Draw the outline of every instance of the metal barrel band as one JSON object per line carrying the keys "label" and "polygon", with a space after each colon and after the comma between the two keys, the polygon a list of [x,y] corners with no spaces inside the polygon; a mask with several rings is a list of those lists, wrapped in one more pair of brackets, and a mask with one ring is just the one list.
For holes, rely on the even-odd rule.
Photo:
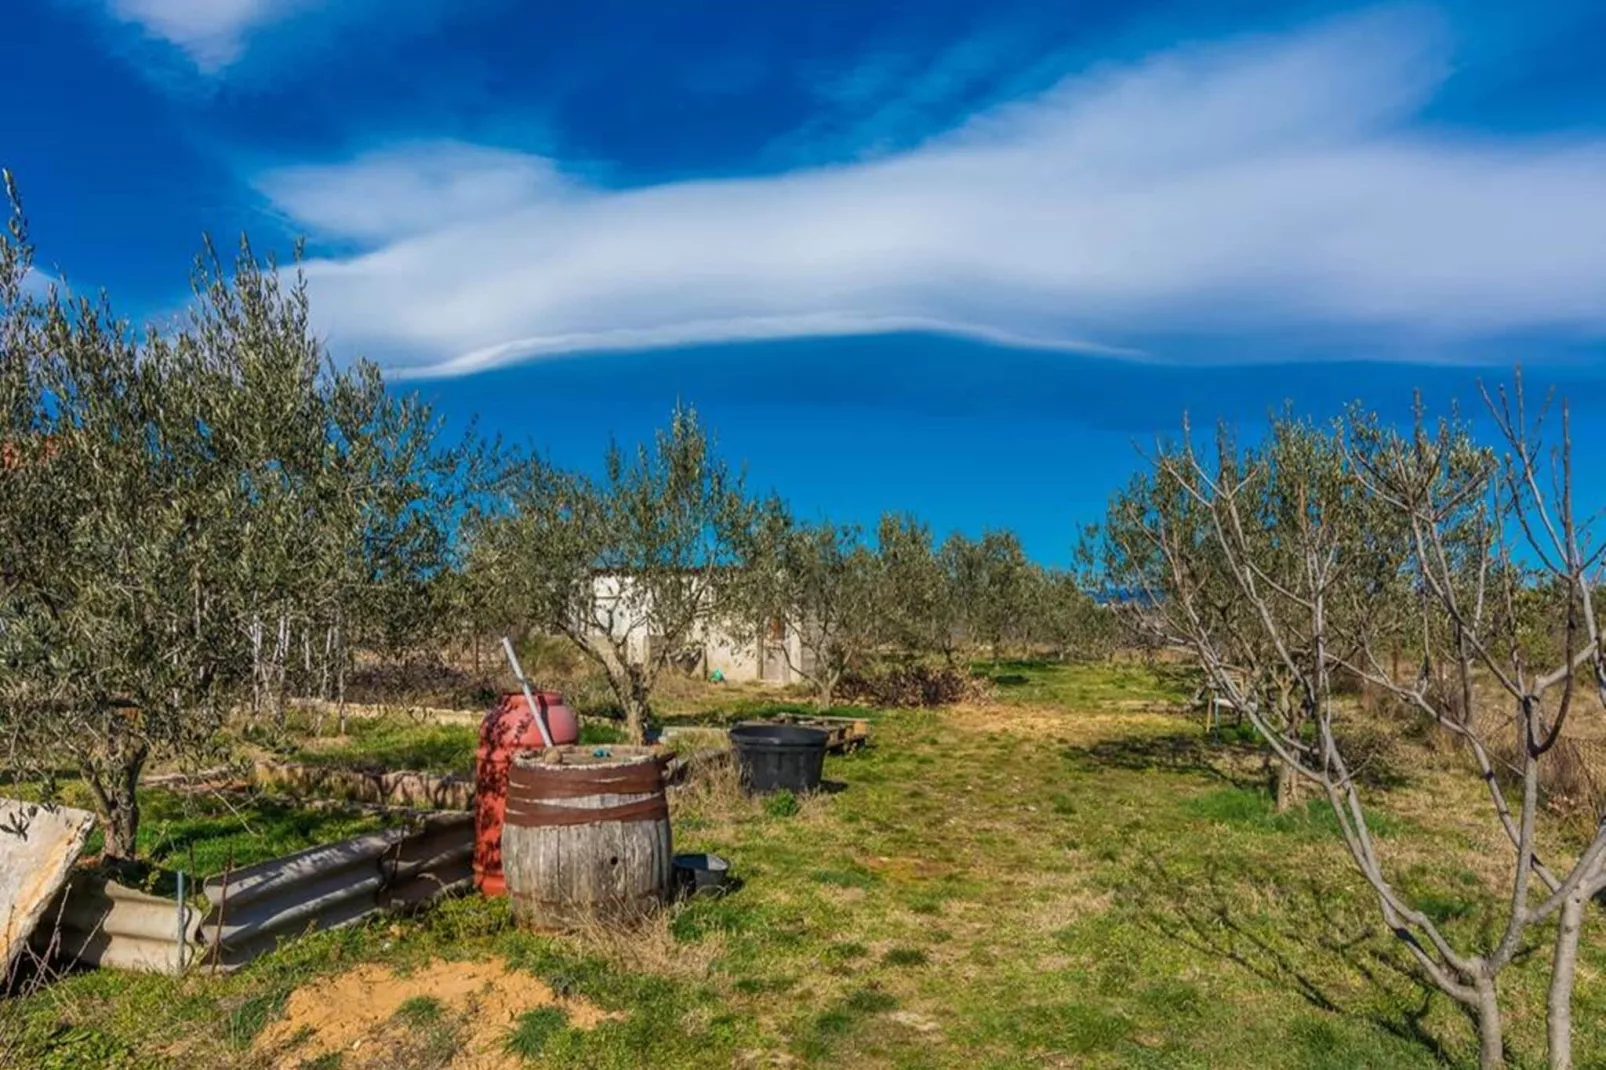
{"label": "metal barrel band", "polygon": [[560,773],[535,767],[514,765],[509,774],[508,783],[511,795],[516,788],[549,798],[579,798],[605,794],[637,794],[659,791],[662,787],[662,767],[655,761],[631,766]]}
{"label": "metal barrel band", "polygon": [[667,801],[663,795],[659,794],[644,799],[602,808],[593,809],[548,805],[543,803],[522,801],[509,803],[504,820],[505,825],[528,828],[568,826],[628,821],[668,819]]}

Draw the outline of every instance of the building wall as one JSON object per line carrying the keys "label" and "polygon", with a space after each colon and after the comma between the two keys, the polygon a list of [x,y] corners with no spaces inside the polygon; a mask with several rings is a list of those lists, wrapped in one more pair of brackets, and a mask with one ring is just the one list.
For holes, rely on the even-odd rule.
{"label": "building wall", "polygon": [[[740,641],[730,626],[716,620],[699,626],[694,634],[692,646],[702,649],[700,672],[708,674],[718,669],[726,679],[736,682],[768,682],[783,684],[795,682],[797,677],[791,666],[804,665],[801,638],[789,627],[778,639],[765,635],[757,641]],[[643,607],[633,604],[628,596],[628,577],[605,575],[593,579],[593,590],[600,606],[614,605],[616,612],[614,627],[615,638],[624,638],[630,660],[639,663],[647,659],[652,644]]]}

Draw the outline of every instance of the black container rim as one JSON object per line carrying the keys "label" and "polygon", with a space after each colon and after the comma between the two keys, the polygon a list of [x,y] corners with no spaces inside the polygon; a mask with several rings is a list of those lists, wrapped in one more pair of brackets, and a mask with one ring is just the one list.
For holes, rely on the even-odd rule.
{"label": "black container rim", "polygon": [[723,857],[715,854],[693,853],[675,855],[672,860],[675,867],[684,869],[711,872],[720,872],[727,871],[730,865],[729,861]]}
{"label": "black container rim", "polygon": [[767,742],[778,745],[808,747],[823,745],[829,743],[830,733],[826,730],[807,726],[760,722],[736,725],[729,730],[732,740],[760,743]]}

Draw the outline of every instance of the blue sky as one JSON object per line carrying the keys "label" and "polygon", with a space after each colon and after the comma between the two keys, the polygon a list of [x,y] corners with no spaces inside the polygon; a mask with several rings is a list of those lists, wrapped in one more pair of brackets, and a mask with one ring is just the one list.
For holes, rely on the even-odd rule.
{"label": "blue sky", "polygon": [[249,232],[261,250],[307,238],[315,317],[336,355],[368,354],[448,412],[589,465],[610,437],[640,438],[681,398],[699,404],[758,486],[781,490],[802,513],[870,522],[886,507],[919,511],[939,530],[1013,526],[1044,561],[1064,561],[1075,531],[1138,462],[1133,444],[1175,427],[1181,415],[1254,421],[1284,399],[1324,416],[1355,395],[1402,415],[1413,387],[1471,400],[1474,381],[1523,360],[1531,380],[1562,385],[1578,405],[1581,444],[1606,455],[1606,66],[1597,62],[1606,9],[1587,2],[1350,5],[1226,2],[641,3],[536,5],[508,0],[22,0],[7,12],[0,161],[19,177],[46,268],[81,288],[107,287],[125,316],[160,318],[179,306],[199,235]]}

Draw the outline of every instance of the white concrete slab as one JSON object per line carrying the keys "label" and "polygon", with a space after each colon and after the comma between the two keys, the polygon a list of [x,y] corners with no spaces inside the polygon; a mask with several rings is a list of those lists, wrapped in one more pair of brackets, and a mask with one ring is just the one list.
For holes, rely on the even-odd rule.
{"label": "white concrete slab", "polygon": [[3,926],[3,941],[0,945],[0,995],[10,982],[13,965],[82,852],[95,816],[80,810],[0,799],[0,922]]}

